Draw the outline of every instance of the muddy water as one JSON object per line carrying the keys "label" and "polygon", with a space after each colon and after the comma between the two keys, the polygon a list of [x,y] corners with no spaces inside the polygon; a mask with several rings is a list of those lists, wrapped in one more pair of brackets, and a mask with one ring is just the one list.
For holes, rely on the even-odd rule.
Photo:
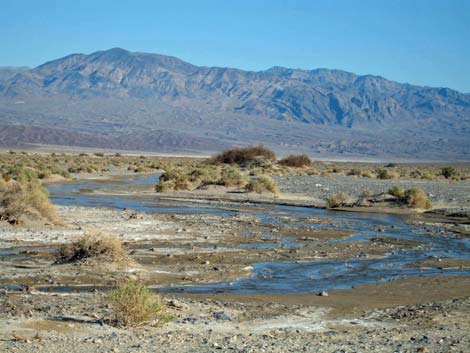
{"label": "muddy water", "polygon": [[[470,259],[470,239],[459,239],[444,230],[430,227],[424,228],[405,223],[411,219],[406,216],[371,213],[339,212],[308,208],[298,207],[263,205],[236,207],[213,203],[173,201],[161,201],[150,198],[134,198],[126,196],[111,196],[93,195],[90,191],[105,189],[124,189],[137,186],[154,185],[158,179],[157,174],[143,177],[127,177],[112,182],[106,181],[87,180],[66,184],[56,184],[48,187],[52,199],[55,203],[63,205],[111,207],[121,209],[131,209],[144,212],[187,214],[209,214],[229,216],[239,213],[245,213],[257,216],[261,222],[273,224],[328,228],[327,224],[310,224],[305,220],[314,217],[334,220],[336,228],[353,230],[356,234],[345,239],[321,243],[310,242],[309,246],[342,242],[366,241],[370,238],[379,237],[416,241],[420,244],[407,250],[394,250],[383,258],[369,258],[365,255],[345,260],[333,260],[329,259],[303,262],[265,262],[253,264],[252,276],[230,282],[168,287],[163,288],[155,287],[170,292],[189,292],[193,293],[218,292],[245,293],[299,293],[348,288],[355,286],[417,276],[452,275],[470,275],[470,270],[454,268],[421,268],[410,265],[418,261],[443,258]],[[281,246],[285,248],[295,249],[306,245],[293,238],[284,238],[282,243],[244,244],[234,245],[240,248],[255,246],[266,248]],[[276,235],[266,234],[267,237]]]}

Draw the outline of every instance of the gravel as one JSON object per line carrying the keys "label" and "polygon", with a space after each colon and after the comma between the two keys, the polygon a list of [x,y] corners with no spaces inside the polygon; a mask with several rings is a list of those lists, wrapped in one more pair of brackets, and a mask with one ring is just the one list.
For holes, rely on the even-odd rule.
{"label": "gravel", "polygon": [[426,191],[433,204],[447,207],[452,206],[462,208],[466,208],[470,207],[470,180],[457,181],[439,180],[412,180],[408,179],[390,180],[374,179],[361,177],[340,175],[320,176],[291,176],[287,175],[274,177],[282,192],[305,194],[317,199],[326,200],[330,194],[340,192],[345,192],[353,196],[358,196],[364,191],[368,190],[374,193],[380,193],[385,192],[391,187],[397,185],[405,189],[416,188],[420,188]]}

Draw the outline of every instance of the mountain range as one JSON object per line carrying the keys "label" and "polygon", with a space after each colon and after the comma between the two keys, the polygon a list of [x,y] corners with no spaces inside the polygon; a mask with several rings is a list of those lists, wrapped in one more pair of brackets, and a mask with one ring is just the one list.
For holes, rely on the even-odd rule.
{"label": "mountain range", "polygon": [[89,54],[74,54],[46,63],[35,68],[0,67],[0,146],[7,147],[21,146],[29,143],[63,145],[114,149],[171,152],[211,153],[232,145],[264,144],[281,153],[307,153],[313,156],[445,160],[470,160],[470,95],[447,88],[432,88],[394,82],[379,76],[359,75],[339,70],[320,69],[306,70],[275,67],[262,71],[247,71],[231,68],[196,66],[172,56],[134,52],[116,48]]}

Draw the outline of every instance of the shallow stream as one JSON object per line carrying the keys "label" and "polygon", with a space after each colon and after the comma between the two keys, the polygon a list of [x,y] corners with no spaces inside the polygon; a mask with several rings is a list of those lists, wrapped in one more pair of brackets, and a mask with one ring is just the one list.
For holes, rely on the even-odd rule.
{"label": "shallow stream", "polygon": [[[120,196],[94,195],[89,191],[97,191],[105,189],[125,189],[138,186],[153,185],[159,180],[157,175],[123,177],[113,182],[96,180],[83,180],[65,184],[56,184],[48,186],[52,201],[56,204],[95,207],[110,207],[145,212],[183,214],[211,214],[229,217],[236,214],[248,213],[257,217],[263,222],[285,225],[302,225],[308,227],[328,228],[328,225],[305,223],[305,219],[314,217],[336,220],[335,227],[356,231],[354,235],[345,239],[332,241],[326,243],[367,241],[375,237],[386,237],[420,242],[420,244],[410,249],[393,251],[382,258],[357,257],[345,260],[324,260],[288,262],[262,262],[253,264],[252,276],[229,282],[182,286],[171,286],[158,289],[173,292],[183,291],[195,293],[218,292],[245,293],[300,293],[349,288],[360,285],[420,276],[447,275],[470,275],[470,269],[450,268],[422,268],[409,265],[421,260],[450,258],[463,259],[470,259],[470,239],[460,239],[450,232],[437,228],[412,225],[406,222],[412,219],[407,216],[371,213],[343,212],[301,207],[262,205],[230,205],[211,202],[165,201],[152,198],[136,198],[124,195]],[[258,246],[267,247],[282,247],[294,249],[303,246],[314,246],[315,243],[306,244],[284,237],[282,242],[264,243]],[[257,246],[252,244],[240,244],[239,247]],[[266,233],[267,237],[276,235]]]}

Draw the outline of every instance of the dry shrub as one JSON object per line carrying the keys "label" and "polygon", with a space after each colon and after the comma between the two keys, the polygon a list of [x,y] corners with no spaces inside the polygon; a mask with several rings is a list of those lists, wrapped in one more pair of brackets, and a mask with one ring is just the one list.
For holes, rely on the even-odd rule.
{"label": "dry shrub", "polygon": [[108,295],[108,300],[112,310],[112,314],[111,323],[118,326],[132,326],[151,325],[153,326],[160,325],[172,320],[172,316],[165,313],[165,309],[160,297],[151,293],[147,287],[133,280],[129,280],[121,284]]}
{"label": "dry shrub", "polygon": [[362,171],[360,169],[354,168],[347,172],[348,177],[349,176],[360,176],[362,175]]}
{"label": "dry shrub", "polygon": [[232,164],[236,164],[244,166],[252,164],[258,164],[264,161],[275,161],[276,157],[273,151],[265,147],[260,145],[261,146],[252,146],[241,148],[234,148],[228,149],[224,151],[220,154],[213,157],[213,162],[218,163]]}
{"label": "dry shrub", "polygon": [[29,181],[19,182],[12,180],[6,183],[3,195],[1,202],[3,210],[2,211],[2,217],[13,223],[19,223],[24,217],[34,219],[45,219],[54,222],[58,221],[58,217],[54,206],[49,199],[47,190],[43,188],[38,180],[33,179]]}
{"label": "dry shrub", "polygon": [[344,192],[339,192],[341,193],[335,193],[331,194],[327,200],[327,206],[330,208],[334,208],[341,207],[347,205],[348,201],[349,199],[350,201],[350,197],[348,194]]}
{"label": "dry shrub", "polygon": [[276,194],[279,193],[279,189],[277,185],[273,179],[267,176],[261,176],[250,180],[248,184],[244,187],[247,192],[254,192],[259,194],[268,193],[272,193]]}
{"label": "dry shrub", "polygon": [[117,263],[123,263],[128,259],[127,254],[120,240],[111,236],[97,233],[93,233],[89,234],[86,234],[77,239],[77,240],[67,244],[62,245],[57,252],[57,263],[77,262],[92,258],[102,258]]}
{"label": "dry shrub", "polygon": [[388,194],[389,194],[398,198],[399,199],[403,199],[405,196],[405,191],[402,187],[398,186],[394,186],[388,190]]}
{"label": "dry shrub", "polygon": [[307,166],[311,166],[312,162],[308,156],[304,154],[302,155],[290,155],[287,157],[279,161],[279,164],[282,165],[286,166],[299,168]]}
{"label": "dry shrub", "polygon": [[362,172],[361,175],[363,177],[369,178],[373,178],[374,176],[374,175],[370,170],[366,170]]}
{"label": "dry shrub", "polygon": [[370,197],[374,196],[374,193],[370,190],[366,189],[362,191],[361,196],[362,197],[366,198],[370,198]]}
{"label": "dry shrub", "polygon": [[233,168],[229,168],[222,171],[222,174],[220,179],[219,184],[229,187],[236,186],[240,187],[244,187],[248,183],[248,179],[239,171],[238,170]]}
{"label": "dry shrub", "polygon": [[432,205],[425,192],[421,189],[413,188],[415,189],[410,189],[405,191],[405,195],[404,198],[410,208],[425,209],[427,210],[432,208]]}
{"label": "dry shrub", "polygon": [[392,171],[383,169],[377,169],[376,172],[377,178],[380,179],[399,179],[400,177],[400,173],[396,171]]}
{"label": "dry shrub", "polygon": [[175,189],[175,183],[173,180],[170,180],[166,181],[160,181],[158,182],[160,183],[156,184],[155,189],[156,192],[166,192],[171,191]]}

